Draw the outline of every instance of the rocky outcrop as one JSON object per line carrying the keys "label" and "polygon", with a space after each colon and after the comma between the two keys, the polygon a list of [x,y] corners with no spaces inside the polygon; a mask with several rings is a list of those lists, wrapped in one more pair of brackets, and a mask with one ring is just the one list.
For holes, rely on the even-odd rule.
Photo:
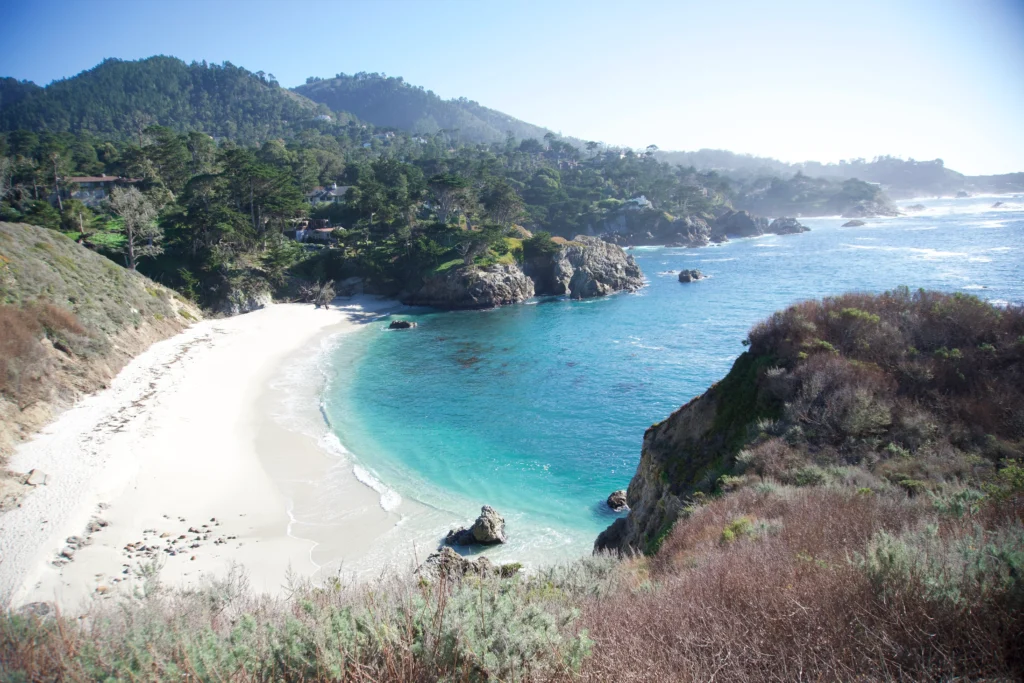
{"label": "rocky outcrop", "polygon": [[461,266],[428,278],[418,290],[400,297],[402,302],[408,305],[427,306],[445,309],[481,309],[517,303],[532,297],[535,291],[533,281],[525,275],[518,265],[506,264],[496,264],[489,266]]}
{"label": "rocky outcrop", "polygon": [[694,269],[684,270],[680,271],[678,278],[680,283],[689,283],[694,281],[703,279],[706,277],[700,270]]}
{"label": "rocky outcrop", "polygon": [[762,235],[768,227],[768,221],[762,217],[755,216],[745,210],[727,210],[714,220],[713,230],[714,234],[730,237],[752,237]]}
{"label": "rocky outcrop", "polygon": [[841,225],[841,227],[859,227],[865,225],[865,222],[861,220],[851,220]]}
{"label": "rocky outcrop", "polygon": [[781,218],[777,218],[771,222],[766,231],[766,232],[780,235],[797,234],[809,231],[810,229],[802,224],[797,219],[790,217],[785,217]]}
{"label": "rocky outcrop", "polygon": [[607,295],[620,291],[635,291],[644,285],[642,274],[633,257],[625,253],[621,247],[597,238],[579,235],[552,256],[533,260],[527,264],[527,272],[534,281],[537,295],[567,295],[575,300]]}
{"label": "rocky outcrop", "polygon": [[866,200],[857,203],[847,208],[842,214],[842,218],[863,218],[881,216],[885,216],[894,217],[900,215],[895,206],[890,202],[882,200]]}
{"label": "rocky outcrop", "polygon": [[470,528],[461,528],[450,531],[445,538],[445,543],[449,545],[492,545],[506,542],[505,527],[505,521],[492,507],[484,505],[481,509],[481,514]]}
{"label": "rocky outcrop", "polygon": [[615,511],[621,511],[627,509],[628,506],[627,502],[626,489],[618,490],[609,495],[606,501],[607,506]]}
{"label": "rocky outcrop", "polygon": [[227,316],[233,316],[250,312],[264,308],[272,303],[271,293],[264,283],[251,283],[247,282],[230,286],[214,307],[215,312]]}
{"label": "rocky outcrop", "polygon": [[467,576],[479,576],[483,577],[495,575],[505,578],[510,578],[519,572],[521,565],[517,563],[504,564],[497,566],[486,557],[480,557],[475,560],[470,560],[460,555],[450,548],[442,547],[435,553],[429,555],[422,565],[416,569],[416,574],[436,578],[445,577],[449,579],[460,579]]}
{"label": "rocky outcrop", "polygon": [[393,320],[389,325],[388,329],[393,330],[409,329],[417,327],[417,323],[409,321],[401,320]]}
{"label": "rocky outcrop", "polygon": [[644,436],[640,462],[627,490],[626,501],[630,511],[627,517],[619,519],[599,535],[595,543],[595,550],[625,553],[650,551],[670,529],[687,503],[687,496],[695,490],[712,487],[717,477],[716,460],[720,458],[721,436],[714,433],[720,384],[676,411],[668,419],[649,428]]}

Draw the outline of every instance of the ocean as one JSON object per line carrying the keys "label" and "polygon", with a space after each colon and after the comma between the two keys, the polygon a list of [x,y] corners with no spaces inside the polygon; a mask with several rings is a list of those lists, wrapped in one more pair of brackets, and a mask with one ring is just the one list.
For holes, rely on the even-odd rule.
{"label": "ocean", "polygon": [[[532,300],[524,304],[480,312],[440,312],[411,308],[396,317],[418,322],[416,329],[388,332],[386,319],[345,337],[344,344],[326,346],[319,368],[325,378],[321,407],[337,468],[348,468],[380,493],[380,506],[394,511],[400,523],[366,558],[347,567],[366,571],[432,550],[451,526],[471,523],[484,503],[497,509],[506,519],[509,543],[485,551],[496,562],[520,561],[530,567],[589,554],[596,535],[616,517],[603,503],[610,492],[627,486],[638,464],[644,431],[727,374],[753,324],[793,302],[851,291],[880,292],[902,285],[973,294],[999,305],[1024,303],[1024,196],[963,199],[910,200],[901,205],[924,204],[927,209],[898,218],[870,219],[864,227],[843,228],[841,217],[801,219],[811,233],[743,239],[701,249],[638,247],[631,251],[649,283],[639,292],[577,302],[557,298]],[[683,268],[699,268],[708,278],[682,285],[675,274]]]}

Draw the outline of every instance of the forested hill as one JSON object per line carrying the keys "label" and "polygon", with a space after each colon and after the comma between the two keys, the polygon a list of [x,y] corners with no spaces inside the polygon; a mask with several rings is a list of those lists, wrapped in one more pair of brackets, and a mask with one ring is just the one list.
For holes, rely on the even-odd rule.
{"label": "forested hill", "polygon": [[[180,132],[195,130],[249,144],[284,135],[305,123],[312,124],[320,114],[331,114],[327,109],[277,84],[272,77],[259,72],[254,73],[226,62],[222,65],[199,63],[188,64],[174,57],[157,56],[138,61],[106,60],[92,69],[41,88],[34,84],[9,78],[0,80],[0,129],[60,132],[88,132],[105,138],[128,139],[150,125],[162,125]],[[338,124],[337,117],[332,114],[332,122]]]}
{"label": "forested hill", "polygon": [[504,141],[510,132],[516,139],[543,138],[548,131],[544,128],[527,123],[464,98],[444,100],[430,90],[408,84],[400,77],[388,77],[378,74],[359,73],[354,75],[339,74],[333,79],[310,78],[305,85],[294,88],[296,92],[333,110],[350,112],[360,119],[381,127],[392,127],[415,133],[432,134],[442,130],[448,131],[454,141],[466,143],[487,143]]}

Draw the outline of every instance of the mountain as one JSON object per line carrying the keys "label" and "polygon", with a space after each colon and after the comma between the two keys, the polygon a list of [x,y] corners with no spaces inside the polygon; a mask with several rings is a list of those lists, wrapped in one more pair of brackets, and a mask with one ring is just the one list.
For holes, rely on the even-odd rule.
{"label": "mountain", "polygon": [[285,135],[303,122],[312,123],[317,115],[330,113],[327,109],[289,90],[282,88],[270,77],[229,64],[186,63],[174,57],[157,56],[137,61],[108,60],[73,77],[54,82],[43,88],[31,83],[8,78],[0,81],[0,130],[24,129],[57,132],[90,132],[103,137],[125,139],[152,124],[164,125],[180,132],[195,130],[247,144]]}
{"label": "mountain", "polygon": [[388,77],[378,74],[359,73],[354,75],[339,74],[333,79],[309,78],[307,83],[294,89],[296,93],[336,111],[350,112],[360,119],[381,127],[391,127],[415,133],[433,134],[441,130],[451,131],[452,139],[472,143],[488,143],[504,141],[509,134],[518,139],[542,139],[548,130],[522,121],[464,98],[444,100],[431,91],[406,83],[401,77]]}

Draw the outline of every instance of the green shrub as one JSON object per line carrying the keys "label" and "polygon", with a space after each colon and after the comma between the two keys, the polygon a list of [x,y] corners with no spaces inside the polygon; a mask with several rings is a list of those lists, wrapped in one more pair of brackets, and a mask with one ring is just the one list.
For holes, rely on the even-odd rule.
{"label": "green shrub", "polygon": [[853,561],[858,568],[866,574],[877,592],[883,596],[905,590],[920,589],[928,599],[963,607],[1002,595],[1018,600],[1024,597],[1024,528],[1011,526],[989,531],[976,526],[960,534],[940,534],[937,525],[928,525],[922,528],[896,535],[883,531],[873,537],[864,554],[855,554]]}

